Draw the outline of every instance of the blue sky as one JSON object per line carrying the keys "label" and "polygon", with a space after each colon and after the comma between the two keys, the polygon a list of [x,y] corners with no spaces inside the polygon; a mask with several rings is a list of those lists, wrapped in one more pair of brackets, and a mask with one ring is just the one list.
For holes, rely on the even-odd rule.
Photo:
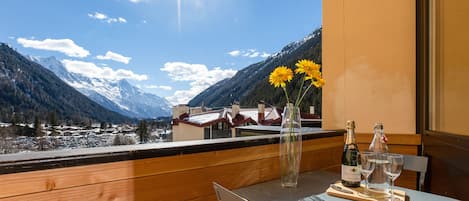
{"label": "blue sky", "polygon": [[5,42],[17,49],[20,53],[35,56],[55,56],[64,63],[69,71],[107,79],[126,79],[143,90],[167,98],[173,104],[187,102],[193,96],[210,85],[224,78],[232,76],[239,70],[280,50],[284,45],[302,38],[321,25],[321,0],[161,0],[2,0],[0,8],[0,42]]}

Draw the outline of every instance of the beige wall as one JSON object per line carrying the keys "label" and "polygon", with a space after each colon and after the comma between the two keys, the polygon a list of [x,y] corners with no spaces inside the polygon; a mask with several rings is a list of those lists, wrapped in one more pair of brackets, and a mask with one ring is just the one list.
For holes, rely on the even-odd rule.
{"label": "beige wall", "polygon": [[380,121],[384,122],[386,133],[415,133],[416,90],[415,53],[415,1],[407,0],[378,1],[374,0],[328,0],[323,2],[323,72],[326,83],[323,90],[323,127],[327,129],[344,128],[346,120],[355,120],[357,124],[356,131],[370,133],[375,122]]}
{"label": "beige wall", "polygon": [[173,106],[172,109],[173,119],[178,119],[180,115],[184,114],[185,113],[189,113],[190,109],[190,107],[189,106],[180,104],[180,105]]}
{"label": "beige wall", "polygon": [[435,18],[433,18],[435,23],[433,46],[434,53],[432,69],[434,73],[434,82],[432,93],[434,95],[432,99],[432,120],[431,129],[456,134],[469,135],[469,129],[467,117],[469,113],[469,109],[468,105],[469,101],[469,1],[465,0],[441,0],[435,1]]}
{"label": "beige wall", "polygon": [[179,125],[173,125],[172,129],[173,135],[173,141],[177,141],[196,140],[203,140],[204,138],[204,128],[190,125],[182,123],[177,124]]}

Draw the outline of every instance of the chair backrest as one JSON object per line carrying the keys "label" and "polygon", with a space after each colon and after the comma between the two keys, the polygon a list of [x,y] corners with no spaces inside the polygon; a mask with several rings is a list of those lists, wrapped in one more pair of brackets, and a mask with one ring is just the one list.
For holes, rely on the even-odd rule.
{"label": "chair backrest", "polygon": [[404,156],[404,165],[403,169],[405,170],[409,170],[418,172],[420,173],[418,189],[419,190],[421,191],[424,184],[425,176],[427,170],[428,158],[423,156],[405,155]]}
{"label": "chair backrest", "polygon": [[248,200],[244,198],[230,190],[226,188],[215,182],[213,182],[213,186],[217,197],[218,201],[248,201]]}

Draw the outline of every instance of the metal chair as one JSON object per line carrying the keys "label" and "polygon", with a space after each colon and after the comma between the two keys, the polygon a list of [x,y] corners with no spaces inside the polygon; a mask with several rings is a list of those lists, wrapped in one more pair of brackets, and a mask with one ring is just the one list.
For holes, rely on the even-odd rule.
{"label": "metal chair", "polygon": [[418,172],[420,175],[419,174],[418,190],[421,191],[424,184],[425,176],[427,170],[428,158],[423,156],[405,155],[404,156],[404,164],[403,169],[405,170],[409,170]]}
{"label": "metal chair", "polygon": [[244,198],[230,190],[226,188],[215,182],[213,182],[213,186],[217,197],[218,201],[248,201],[248,200]]}

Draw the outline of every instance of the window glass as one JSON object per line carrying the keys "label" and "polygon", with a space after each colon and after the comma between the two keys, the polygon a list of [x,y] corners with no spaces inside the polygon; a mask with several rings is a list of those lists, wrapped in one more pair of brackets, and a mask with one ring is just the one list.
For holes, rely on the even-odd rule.
{"label": "window glass", "polygon": [[467,19],[469,19],[469,1],[462,0],[440,1],[435,0],[431,2],[430,28],[431,32],[430,37],[430,93],[429,109],[430,115],[429,124],[430,130],[438,131],[463,135],[469,135],[469,128],[467,118],[469,111],[469,42],[469,26],[467,26]]}
{"label": "window glass", "polygon": [[[85,2],[77,0],[59,2],[51,0],[29,1],[3,0],[0,7],[0,103],[0,154],[25,152],[170,142],[174,141],[211,139],[232,137],[236,127],[247,125],[280,125],[281,110],[286,104],[286,97],[283,90],[269,83],[269,75],[277,66],[288,66],[294,71],[299,60],[306,59],[321,65],[322,44],[322,2],[309,0],[281,1],[225,0],[220,1],[206,0],[118,0]],[[303,96],[301,108],[305,118],[321,118],[321,89],[315,87],[325,83],[315,65],[305,62],[311,66],[305,68],[315,81],[315,86],[307,78],[304,86],[300,76],[295,74],[286,87],[291,102]],[[315,115],[308,113],[311,106],[316,108]],[[299,93],[300,89],[309,91],[304,96]]]}

